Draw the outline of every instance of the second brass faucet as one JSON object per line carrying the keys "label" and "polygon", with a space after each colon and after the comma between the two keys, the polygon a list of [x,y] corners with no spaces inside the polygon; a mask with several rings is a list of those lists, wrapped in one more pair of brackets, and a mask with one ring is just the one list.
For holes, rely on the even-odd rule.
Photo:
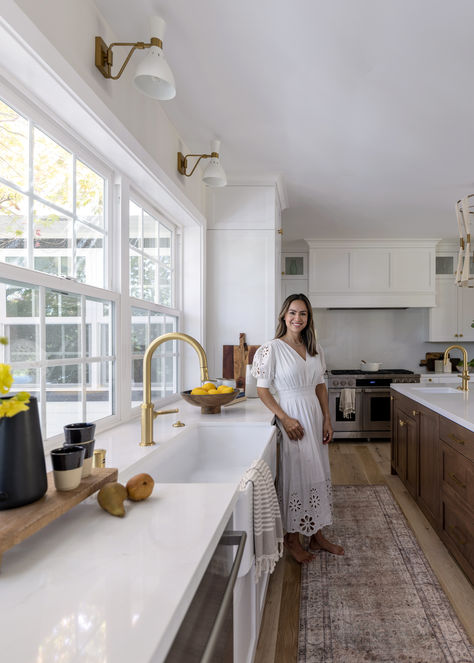
{"label": "second brass faucet", "polygon": [[470,376],[468,372],[468,358],[466,349],[462,346],[458,345],[451,345],[445,350],[444,355],[444,365],[447,365],[449,358],[449,351],[455,348],[460,349],[463,354],[463,370],[461,378],[462,380],[462,385],[457,388],[463,391],[469,391],[469,384]]}

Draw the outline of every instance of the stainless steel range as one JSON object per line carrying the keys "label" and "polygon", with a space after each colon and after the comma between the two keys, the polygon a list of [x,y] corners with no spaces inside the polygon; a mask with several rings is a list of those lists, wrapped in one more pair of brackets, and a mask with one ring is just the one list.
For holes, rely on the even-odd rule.
{"label": "stainless steel range", "polygon": [[[374,372],[366,372],[359,370],[333,370],[329,372],[328,381],[329,409],[334,430],[334,438],[391,438],[390,411],[390,383],[411,383],[420,382],[420,375],[408,370],[398,369],[385,369]],[[353,389],[355,397],[355,413],[351,414],[345,419],[340,408],[341,393],[343,389]]]}

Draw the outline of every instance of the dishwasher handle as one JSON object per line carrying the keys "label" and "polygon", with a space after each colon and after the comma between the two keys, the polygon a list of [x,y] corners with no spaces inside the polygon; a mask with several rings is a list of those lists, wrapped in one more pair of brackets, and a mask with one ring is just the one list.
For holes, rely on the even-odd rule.
{"label": "dishwasher handle", "polygon": [[218,641],[220,631],[223,625],[227,611],[233,598],[233,591],[241,562],[247,536],[246,531],[228,531],[223,533],[220,542],[221,545],[238,546],[236,554],[227,583],[222,602],[202,656],[200,663],[210,663],[216,646]]}

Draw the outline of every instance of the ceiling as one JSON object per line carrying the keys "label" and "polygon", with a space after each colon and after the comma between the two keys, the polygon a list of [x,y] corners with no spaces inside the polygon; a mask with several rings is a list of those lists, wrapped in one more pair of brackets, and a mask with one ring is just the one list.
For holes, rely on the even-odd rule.
{"label": "ceiling", "polygon": [[173,0],[94,0],[121,40],[147,40],[149,15],[159,14],[168,22],[163,48],[176,78],[177,96],[173,101],[162,102],[165,112],[192,151],[208,151],[210,138],[221,137],[221,161],[230,180],[244,176],[253,179],[281,176],[287,193],[288,206],[283,215],[285,240],[322,237],[456,237],[457,229],[454,207],[456,200],[474,191],[474,2],[465,0],[436,3],[426,0]]}

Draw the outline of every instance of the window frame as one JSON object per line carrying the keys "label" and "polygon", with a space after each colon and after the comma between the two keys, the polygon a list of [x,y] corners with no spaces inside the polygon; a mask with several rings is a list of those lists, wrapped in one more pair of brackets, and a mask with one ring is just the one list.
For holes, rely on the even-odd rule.
{"label": "window frame", "polygon": [[[105,430],[136,417],[140,412],[140,407],[131,407],[131,346],[130,341],[131,313],[134,306],[177,318],[177,330],[181,329],[182,315],[181,307],[182,295],[181,226],[160,209],[160,205],[141,193],[139,187],[104,158],[93,153],[94,148],[66,125],[48,115],[19,92],[4,84],[0,78],[0,98],[20,115],[29,121],[30,139],[34,126],[105,179],[104,206],[104,287],[89,285],[68,277],[58,276],[0,261],[0,278],[33,286],[40,286],[50,289],[112,302],[114,308],[113,327],[115,367],[115,413],[98,421],[97,431]],[[171,269],[173,309],[150,301],[130,297],[128,261],[129,249],[129,200],[134,201],[172,232],[172,260]],[[24,190],[0,177],[1,182],[27,196],[31,207],[34,200],[55,207],[32,191],[33,179],[31,149],[30,145],[28,189]],[[182,385],[181,347],[177,346],[177,385]],[[52,448],[61,440],[60,434],[44,440],[46,450]],[[161,406],[176,399],[178,394],[173,394],[157,401]],[[63,359],[59,363],[83,365],[89,357],[81,356],[81,363]]]}

